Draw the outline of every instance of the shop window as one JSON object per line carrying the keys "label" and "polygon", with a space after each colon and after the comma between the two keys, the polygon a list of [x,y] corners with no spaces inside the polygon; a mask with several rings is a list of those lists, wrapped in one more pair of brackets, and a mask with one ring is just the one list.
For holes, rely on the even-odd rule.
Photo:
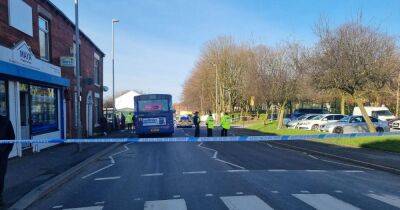
{"label": "shop window", "polygon": [[31,102],[31,130],[33,134],[38,133],[42,133],[58,129],[58,114],[57,105],[58,107],[57,98],[57,94],[56,89],[52,88],[37,86],[30,86]]}
{"label": "shop window", "polygon": [[2,80],[0,80],[0,115],[5,116],[9,115],[7,114],[8,110],[7,105],[7,91],[6,82]]}
{"label": "shop window", "polygon": [[49,25],[47,20],[41,17],[39,17],[39,35],[40,53],[40,58],[44,60],[48,61],[50,60],[49,45]]}

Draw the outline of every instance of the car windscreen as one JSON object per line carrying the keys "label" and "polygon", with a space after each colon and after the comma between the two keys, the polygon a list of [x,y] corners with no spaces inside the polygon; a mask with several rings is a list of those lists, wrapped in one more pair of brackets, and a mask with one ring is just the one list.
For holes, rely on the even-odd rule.
{"label": "car windscreen", "polygon": [[138,111],[141,112],[154,112],[165,111],[169,111],[169,103],[167,99],[155,99],[151,100],[139,100],[138,103]]}
{"label": "car windscreen", "polygon": [[307,115],[306,119],[308,120],[312,119],[318,115]]}
{"label": "car windscreen", "polygon": [[317,115],[312,118],[310,119],[315,120],[319,120],[323,118],[323,115]]}
{"label": "car windscreen", "polygon": [[372,111],[372,116],[376,117],[381,116],[392,116],[393,114],[388,110],[383,110],[379,111]]}

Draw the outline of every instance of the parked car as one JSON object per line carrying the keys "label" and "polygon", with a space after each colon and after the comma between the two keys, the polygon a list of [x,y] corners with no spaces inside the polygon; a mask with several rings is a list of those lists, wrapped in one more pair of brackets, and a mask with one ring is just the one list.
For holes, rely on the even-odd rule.
{"label": "parked car", "polygon": [[314,115],[321,114],[326,114],[330,113],[325,109],[309,108],[301,108],[299,109],[295,109],[292,114],[288,116],[288,117],[284,119],[285,124],[286,124],[291,121],[296,120],[300,117],[307,114],[316,114]]}
{"label": "parked car", "polygon": [[292,129],[297,128],[298,124],[304,120],[307,120],[315,117],[319,114],[305,114],[307,115],[303,115],[294,120],[290,121],[285,124],[287,128],[288,128]]}
{"label": "parked car", "polygon": [[327,125],[325,124],[336,122],[340,120],[345,117],[346,117],[346,115],[336,114],[320,114],[322,115],[318,115],[310,119],[304,120],[303,121],[299,123],[297,127],[300,129],[307,130],[319,130],[320,128],[320,126]]}
{"label": "parked car", "polygon": [[[397,118],[390,112],[390,111],[387,107],[381,106],[383,107],[378,107],[366,106],[365,109],[368,115],[368,116],[378,118],[379,120],[386,121]],[[354,107],[353,114],[354,115],[362,115],[361,111],[359,107]]]}
{"label": "parked car", "polygon": [[[343,118],[337,122],[331,123],[326,124],[323,128],[322,130],[326,132],[333,133],[343,134],[350,133],[360,133],[369,132],[367,125],[363,116],[348,116]],[[376,128],[377,132],[386,132],[390,131],[390,129],[388,125],[388,122],[379,120],[379,119],[372,117],[371,116],[371,121],[372,121]]]}
{"label": "parked car", "polygon": [[193,127],[193,125],[194,125],[191,117],[189,116],[183,115],[185,116],[180,116],[178,121],[177,122],[177,127]]}

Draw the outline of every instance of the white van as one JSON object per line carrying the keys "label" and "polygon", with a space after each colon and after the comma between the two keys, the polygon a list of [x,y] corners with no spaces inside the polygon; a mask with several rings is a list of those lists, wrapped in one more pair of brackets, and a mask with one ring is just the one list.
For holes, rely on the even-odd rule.
{"label": "white van", "polygon": [[[369,116],[377,118],[380,120],[385,121],[396,118],[389,110],[388,108],[384,106],[380,107],[376,107],[366,106],[365,108],[368,115]],[[362,115],[361,110],[358,108],[360,107],[354,107],[353,114],[354,115]]]}

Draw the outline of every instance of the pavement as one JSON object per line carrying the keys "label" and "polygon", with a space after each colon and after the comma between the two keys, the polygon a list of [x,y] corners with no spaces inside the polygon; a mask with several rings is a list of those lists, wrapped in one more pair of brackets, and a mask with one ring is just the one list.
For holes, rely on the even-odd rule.
{"label": "pavement", "polygon": [[[187,142],[161,143],[128,143],[122,145],[82,170],[77,176],[49,195],[33,204],[29,209],[74,209],[78,210],[125,209],[167,210],[194,209],[228,209],[232,210],[295,209],[400,209],[400,176],[324,157],[316,156],[263,142],[211,142],[203,143]],[[193,134],[193,129],[184,129],[178,128],[174,136],[188,136]],[[234,135],[240,135],[240,130],[236,130]]]}
{"label": "pavement", "polygon": [[[78,152],[77,144],[60,144],[55,146],[45,149],[38,153],[27,152],[21,157],[15,157],[9,160],[6,178],[4,196],[7,206],[11,206],[15,202],[35,188],[57,176],[102,150],[111,145],[112,144],[81,144],[81,151]],[[115,132],[107,137],[126,137],[127,134],[119,132]]]}

